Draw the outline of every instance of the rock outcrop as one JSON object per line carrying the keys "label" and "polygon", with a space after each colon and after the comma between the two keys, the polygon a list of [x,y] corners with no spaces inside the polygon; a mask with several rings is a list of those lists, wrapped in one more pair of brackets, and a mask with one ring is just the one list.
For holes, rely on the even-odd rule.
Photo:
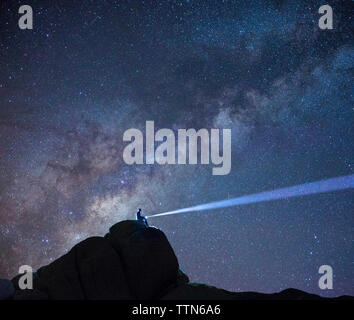
{"label": "rock outcrop", "polygon": [[190,283],[188,277],[180,270],[177,258],[164,233],[160,230],[146,225],[138,221],[122,221],[111,227],[108,234],[103,237],[94,237],[86,239],[75,246],[67,253],[50,264],[42,267],[33,275],[33,290],[21,290],[18,285],[19,275],[10,281],[0,281],[0,299],[29,300],[38,299],[63,300],[99,300],[103,299],[114,300],[128,300],[132,299],[147,300],[155,299],[170,300],[275,300],[310,300],[323,298],[299,290],[289,289],[273,294],[265,294],[253,292],[247,292],[235,293],[202,284]]}

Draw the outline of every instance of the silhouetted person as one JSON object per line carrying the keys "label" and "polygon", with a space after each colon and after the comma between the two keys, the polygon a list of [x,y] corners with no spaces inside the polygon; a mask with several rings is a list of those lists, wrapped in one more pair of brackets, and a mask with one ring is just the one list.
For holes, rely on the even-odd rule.
{"label": "silhouetted person", "polygon": [[138,222],[139,221],[143,223],[147,226],[148,226],[148,223],[146,217],[142,216],[141,213],[142,210],[139,208],[136,214],[136,218]]}

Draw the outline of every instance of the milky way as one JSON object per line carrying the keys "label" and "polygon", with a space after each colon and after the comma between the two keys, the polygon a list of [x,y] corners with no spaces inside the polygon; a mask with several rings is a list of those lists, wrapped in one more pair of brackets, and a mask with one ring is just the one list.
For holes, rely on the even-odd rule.
{"label": "milky way", "polygon": [[[133,217],[139,206],[145,214],[153,214],[208,202],[340,176],[354,174],[354,143],[353,72],[354,52],[350,1],[333,3],[334,30],[320,30],[318,25],[320,1],[258,1],[63,1],[28,1],[34,12],[34,30],[19,30],[18,25],[18,8],[22,1],[1,1],[0,19],[0,277],[14,277],[20,265],[28,264],[36,268],[62,255],[76,243],[92,235],[103,235],[113,223]],[[353,189],[235,208],[226,208],[213,212],[157,218],[152,222],[165,232],[177,254],[181,266],[191,279],[230,290],[272,292],[291,287],[329,296],[354,293],[354,246]],[[144,129],[146,120],[154,120],[156,129],[169,128],[176,131],[180,128],[232,128],[232,167],[230,175],[212,176],[211,165],[126,165],[122,159],[124,131],[130,128]],[[323,264],[332,265],[335,277],[333,291],[323,291],[318,288],[318,269]]]}

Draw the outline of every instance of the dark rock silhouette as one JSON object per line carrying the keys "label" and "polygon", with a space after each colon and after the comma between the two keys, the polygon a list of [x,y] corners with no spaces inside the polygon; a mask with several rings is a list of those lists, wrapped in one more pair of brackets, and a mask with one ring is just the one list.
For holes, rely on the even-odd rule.
{"label": "dark rock silhouette", "polygon": [[0,279],[0,300],[6,300],[11,298],[14,294],[15,293],[15,289],[11,281],[4,279]]}
{"label": "dark rock silhouette", "polygon": [[[104,237],[94,237],[86,239],[72,248],[69,252],[48,265],[40,268],[33,276],[33,290],[21,290],[18,286],[19,275],[12,280],[13,288],[9,281],[0,282],[0,299],[6,299],[10,297],[15,300],[32,299],[62,299],[67,300],[136,299],[191,300],[195,299],[212,300],[313,300],[324,299],[319,296],[310,294],[299,290],[289,289],[273,294],[265,294],[253,292],[235,293],[202,284],[190,283],[188,277],[180,270],[177,258],[165,235],[161,230],[148,226],[140,221],[123,221],[114,225]],[[338,299],[353,298],[351,297],[341,297]]]}

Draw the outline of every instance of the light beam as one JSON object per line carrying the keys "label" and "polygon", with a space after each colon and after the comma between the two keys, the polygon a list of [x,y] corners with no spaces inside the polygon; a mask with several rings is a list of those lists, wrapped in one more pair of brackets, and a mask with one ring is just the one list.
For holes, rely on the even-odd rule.
{"label": "light beam", "polygon": [[170,215],[209,210],[237,206],[280,199],[284,199],[315,194],[354,188],[354,173],[353,175],[349,175],[322,180],[284,188],[238,197],[230,199],[212,202],[176,210],[157,214],[148,216],[146,217],[149,218],[158,217]]}

